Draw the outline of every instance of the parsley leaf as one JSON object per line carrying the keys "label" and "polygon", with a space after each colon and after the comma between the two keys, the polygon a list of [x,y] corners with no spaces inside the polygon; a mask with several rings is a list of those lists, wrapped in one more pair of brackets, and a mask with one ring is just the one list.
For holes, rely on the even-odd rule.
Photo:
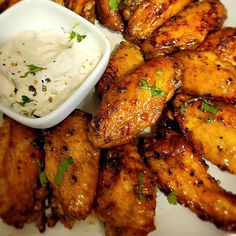
{"label": "parsley leaf", "polygon": [[165,73],[163,71],[159,70],[157,72],[156,70],[156,74],[159,78],[160,77]]}
{"label": "parsley leaf", "polygon": [[29,74],[33,74],[33,75],[38,72],[47,69],[42,67],[41,67],[31,64],[26,66],[28,67],[28,71],[23,75],[19,77],[22,78],[26,78]]}
{"label": "parsley leaf", "polygon": [[109,0],[109,3],[108,4],[110,9],[114,11],[118,9],[120,2],[120,0]]}
{"label": "parsley leaf", "polygon": [[177,198],[175,192],[174,191],[170,192],[167,196],[167,199],[169,203],[173,205],[177,205],[178,201],[177,203]]}
{"label": "parsley leaf", "polygon": [[148,86],[148,84],[146,80],[141,80],[140,83],[140,88],[145,90],[149,90],[151,92],[151,96],[155,97],[155,96],[159,95],[162,96],[166,93],[164,91],[157,87],[156,86],[156,82],[153,82],[155,83],[151,86]]}
{"label": "parsley leaf", "polygon": [[24,107],[25,105],[26,104],[35,101],[31,99],[25,95],[22,95],[21,97],[22,101],[18,102],[18,101],[15,102],[10,105],[11,107],[15,105],[16,104],[18,104]]}
{"label": "parsley leaf", "polygon": [[47,172],[43,171],[41,172],[40,173],[39,178],[41,186],[45,186],[48,181],[46,174],[46,173]]}
{"label": "parsley leaf", "polygon": [[139,178],[138,193],[138,200],[141,201],[143,200],[143,196],[142,192],[143,186],[144,176],[144,172],[140,172],[139,174]]}
{"label": "parsley leaf", "polygon": [[201,109],[209,112],[213,114],[214,115],[216,115],[218,111],[219,111],[221,107],[220,105],[216,105],[215,107],[210,105],[211,104],[204,102],[206,101],[202,101],[201,107],[200,107]]}
{"label": "parsley leaf", "polygon": [[77,40],[77,42],[81,42],[86,36],[87,35],[81,35],[78,33],[74,31],[71,31],[70,36],[70,41],[72,41],[75,37]]}
{"label": "parsley leaf", "polygon": [[59,166],[56,174],[55,181],[57,185],[61,185],[63,181],[64,175],[65,173],[68,169],[74,162],[72,157],[70,156],[67,157],[61,161],[60,165]]}

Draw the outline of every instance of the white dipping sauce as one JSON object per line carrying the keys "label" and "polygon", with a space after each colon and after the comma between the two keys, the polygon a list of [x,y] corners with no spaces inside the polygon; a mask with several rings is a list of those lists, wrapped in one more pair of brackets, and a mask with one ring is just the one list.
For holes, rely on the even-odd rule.
{"label": "white dipping sauce", "polygon": [[[65,32],[61,29],[56,30],[27,31],[21,33],[5,45],[0,50],[0,99],[6,104],[10,106],[19,113],[32,117],[40,117],[46,115],[63,103],[81,84],[94,68],[98,62],[102,55],[102,50],[90,34],[87,34],[85,38],[78,43],[77,37],[70,41],[70,34]],[[29,65],[39,68],[37,72],[28,73],[31,71]]]}

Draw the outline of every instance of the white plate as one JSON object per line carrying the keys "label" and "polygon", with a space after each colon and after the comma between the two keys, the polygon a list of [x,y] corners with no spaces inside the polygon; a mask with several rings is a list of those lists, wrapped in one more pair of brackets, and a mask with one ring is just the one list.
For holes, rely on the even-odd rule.
{"label": "white plate", "polygon": [[[158,191],[156,218],[155,219],[157,230],[149,234],[149,236],[185,236],[189,235],[194,236],[236,236],[236,234],[229,233],[219,230],[212,224],[201,220],[193,213],[189,209],[182,206],[181,205],[173,206],[168,203],[165,196],[159,192]],[[47,229],[43,236],[85,236],[89,235],[94,236],[104,236],[104,232],[102,224],[97,221],[94,215],[87,217],[87,220],[79,223],[71,230],[65,229],[59,222],[53,229]],[[23,230],[18,230],[6,225],[7,224],[0,223],[0,236],[42,236],[33,225],[26,225]],[[214,166],[210,165],[210,172],[216,179],[220,179],[222,186],[226,189],[235,193],[236,195],[236,175],[232,175],[225,172],[220,171]],[[226,23],[227,26],[232,26],[236,27],[236,17],[235,13],[236,7],[236,0],[222,0],[228,10],[228,19]],[[97,106],[97,99],[91,93],[81,108],[93,113]],[[114,34],[107,30],[104,30],[107,35],[111,38],[111,42],[114,46],[123,38],[118,34]]]}

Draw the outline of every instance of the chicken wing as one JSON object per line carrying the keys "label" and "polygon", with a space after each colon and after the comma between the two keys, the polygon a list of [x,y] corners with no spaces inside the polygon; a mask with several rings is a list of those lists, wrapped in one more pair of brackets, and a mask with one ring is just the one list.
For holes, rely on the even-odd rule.
{"label": "chicken wing", "polygon": [[231,63],[235,66],[236,66],[236,28],[233,28],[227,27],[209,35],[203,43],[199,46],[197,50],[202,51],[211,51],[215,52],[220,59],[227,61]]}
{"label": "chicken wing", "polygon": [[184,51],[176,54],[175,57],[178,62],[184,67],[183,78],[183,85],[180,92],[193,95],[200,96],[210,96],[221,99],[225,100],[234,101],[236,100],[236,70],[232,64],[221,60],[212,52],[202,52]]}
{"label": "chicken wing", "polygon": [[136,68],[143,63],[144,63],[143,55],[139,47],[133,44],[123,40],[111,56],[107,67],[103,75],[99,81],[98,86],[98,94],[101,99],[106,92],[107,92],[110,87],[111,84],[118,78],[128,73]]}
{"label": "chicken wing", "polygon": [[0,216],[6,224],[12,225],[18,228],[22,228],[25,224],[34,222],[42,233],[45,229],[45,225],[46,221],[44,213],[45,210],[44,203],[46,196],[46,190],[40,186],[39,179],[40,169],[39,162],[43,161],[43,157],[42,152],[33,145],[35,143],[36,135],[35,130],[24,126],[16,122],[5,116],[2,126],[0,128],[0,175]]}
{"label": "chicken wing", "polygon": [[45,171],[51,186],[52,194],[51,205],[54,218],[58,218],[67,228],[72,228],[75,220],[85,219],[92,210],[97,185],[99,156],[99,150],[93,147],[91,143],[88,141],[87,134],[89,121],[90,119],[87,113],[77,110],[68,117],[61,123],[52,129],[45,131],[45,151],[46,155],[45,160]]}
{"label": "chicken wing", "polygon": [[187,49],[195,49],[206,37],[209,32],[219,29],[223,23],[226,18],[227,14],[226,10],[223,4],[219,0],[214,1],[202,1],[194,3],[184,10],[179,14],[168,21],[162,26],[158,29],[141,45],[145,55],[145,58],[149,58],[154,57],[165,54]]}
{"label": "chicken wing", "polygon": [[106,235],[109,236],[131,236],[135,235],[144,236],[155,229],[154,223],[154,219],[156,203],[156,194],[154,181],[151,173],[144,164],[134,144],[126,144],[126,145],[114,147],[108,150],[103,160],[99,178],[97,193],[96,213],[98,213],[98,217],[105,223]]}
{"label": "chicken wing", "polygon": [[95,146],[102,148],[107,148],[112,146],[126,143],[135,135],[147,127],[155,123],[161,114],[166,102],[171,98],[178,83],[181,75],[181,70],[172,59],[162,56],[164,57],[155,58],[141,65],[130,73],[116,80],[116,81],[104,96],[98,112],[93,120],[92,120],[89,134],[89,138]]}
{"label": "chicken wing", "polygon": [[175,100],[175,115],[182,130],[203,155],[207,159],[222,169],[228,170],[236,175],[236,110],[233,105],[222,102],[214,102],[199,98],[190,98],[180,94]]}
{"label": "chicken wing", "polygon": [[171,192],[175,194],[179,203],[190,208],[194,212],[202,219],[213,222],[218,227],[222,229],[235,232],[236,230],[236,196],[231,193],[226,191],[220,187],[217,181],[206,172],[208,167],[200,157],[199,153],[195,151],[192,147],[182,136],[177,133],[172,131],[164,137],[159,139],[151,138],[146,138],[143,147],[145,156],[149,165],[156,175],[158,185],[160,189],[167,193]]}
{"label": "chicken wing", "polygon": [[83,17],[92,23],[95,23],[95,0],[52,0],[55,2],[66,7],[67,8],[73,11],[79,15]]}
{"label": "chicken wing", "polygon": [[124,30],[124,24],[123,22],[120,14],[118,8],[113,8],[110,6],[109,5],[110,0],[96,0],[97,16],[101,23],[112,30],[115,31],[123,32]]}
{"label": "chicken wing", "polygon": [[167,20],[179,12],[185,7],[193,1],[191,0],[143,0],[139,5],[129,20],[126,30],[126,38],[130,41],[136,43],[144,40],[150,36],[153,32]]}

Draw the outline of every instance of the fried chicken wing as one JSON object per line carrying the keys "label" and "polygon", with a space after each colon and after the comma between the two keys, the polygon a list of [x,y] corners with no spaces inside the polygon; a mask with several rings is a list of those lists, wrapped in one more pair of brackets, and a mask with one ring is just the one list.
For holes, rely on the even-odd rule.
{"label": "fried chicken wing", "polygon": [[[54,217],[60,219],[61,221],[66,227],[71,228],[76,220],[85,219],[92,210],[97,185],[99,156],[99,150],[93,147],[87,137],[89,118],[88,114],[78,110],[76,110],[60,124],[50,130],[46,131],[45,136],[46,143],[45,148],[46,155],[45,160],[45,171],[51,186],[52,194],[51,205]],[[63,166],[66,166],[66,168],[63,171]]]}
{"label": "fried chicken wing", "polygon": [[55,2],[73,11],[79,15],[83,17],[92,23],[95,23],[95,0],[52,0]]}
{"label": "fried chicken wing", "polygon": [[89,134],[89,138],[95,146],[102,148],[107,148],[112,146],[126,143],[135,135],[147,127],[155,123],[161,114],[166,102],[172,97],[176,86],[181,75],[181,70],[172,59],[162,56],[164,57],[155,58],[141,65],[130,73],[116,80],[116,83],[112,85],[103,98],[98,112],[93,120],[92,120]]}
{"label": "fried chicken wing", "polygon": [[195,49],[206,37],[209,32],[219,29],[222,25],[226,17],[227,13],[225,8],[223,4],[218,0],[214,1],[202,1],[194,3],[184,10],[179,14],[168,21],[162,26],[158,29],[142,44],[142,48],[144,52],[146,58],[154,57],[165,54],[187,49]]}
{"label": "fried chicken wing", "polygon": [[131,236],[135,235],[144,236],[155,229],[154,220],[156,201],[156,192],[152,174],[144,164],[134,144],[126,144],[126,145],[114,147],[108,150],[105,156],[102,160],[102,165],[100,173],[97,194],[96,213],[97,211],[98,216],[105,224],[106,236]]}
{"label": "fried chicken wing", "polygon": [[103,75],[99,81],[98,86],[98,93],[99,97],[103,97],[103,96],[107,91],[109,89],[111,84],[118,78],[128,73],[133,70],[144,62],[143,53],[142,55],[141,49],[137,46],[133,44],[126,41],[122,41],[112,55],[110,59],[107,67]]}
{"label": "fried chicken wing", "polygon": [[41,151],[36,148],[33,144],[36,138],[36,134],[34,130],[18,123],[5,116],[2,126],[0,128],[0,150],[1,148],[0,157],[0,216],[6,224],[12,225],[18,228],[22,228],[25,224],[34,222],[41,232],[45,230],[44,200],[46,197],[46,190],[40,186],[39,181],[40,168],[38,162],[43,161],[43,156]]}
{"label": "fried chicken wing", "polygon": [[126,30],[126,36],[128,40],[132,42],[137,43],[146,39],[159,27],[167,20],[179,12],[185,7],[193,1],[191,0],[143,0],[138,6],[134,13],[130,18]]}
{"label": "fried chicken wing", "polygon": [[207,166],[200,156],[182,136],[175,132],[170,132],[164,137],[159,139],[153,138],[146,138],[143,147],[145,156],[149,165],[156,175],[158,187],[166,193],[174,192],[179,203],[189,208],[198,215],[201,219],[213,222],[218,227],[222,229],[235,232],[236,230],[236,196],[231,193],[226,191],[220,187],[217,181],[207,173]]}
{"label": "fried chicken wing", "polygon": [[193,95],[200,96],[210,96],[221,99],[225,100],[234,101],[236,100],[236,70],[232,64],[221,60],[212,52],[202,52],[184,51],[176,54],[175,57],[178,62],[184,67],[183,78],[183,85],[180,92]]}
{"label": "fried chicken wing", "polygon": [[236,28],[228,27],[227,28],[223,28],[220,30],[216,32],[209,35],[203,43],[199,46],[197,50],[202,51],[211,51],[215,52],[220,59],[227,61],[231,63],[235,66],[236,66]]}
{"label": "fried chicken wing", "polygon": [[213,102],[198,98],[192,99],[183,95],[179,95],[175,100],[175,115],[182,130],[203,155],[207,159],[222,169],[228,170],[236,175],[236,109],[232,104],[228,104],[224,102]]}
{"label": "fried chicken wing", "polygon": [[124,24],[122,20],[121,16],[118,9],[114,10],[109,6],[109,0],[96,0],[96,2],[97,14],[98,18],[103,25],[109,28],[114,31],[124,32]]}

